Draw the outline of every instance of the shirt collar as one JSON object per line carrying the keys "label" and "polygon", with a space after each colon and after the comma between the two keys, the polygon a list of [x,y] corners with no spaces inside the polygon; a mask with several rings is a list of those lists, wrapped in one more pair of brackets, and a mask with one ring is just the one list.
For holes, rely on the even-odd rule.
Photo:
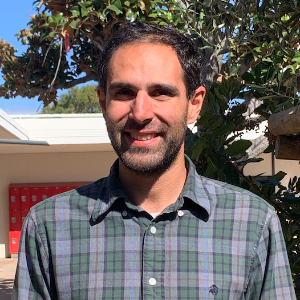
{"label": "shirt collar", "polygon": [[[139,210],[141,209],[130,203],[122,187],[119,177],[119,163],[118,158],[112,165],[109,176],[105,179],[107,180],[105,189],[101,191],[92,213],[92,218],[94,222],[102,215],[104,215],[116,201],[118,199],[122,198],[131,209]],[[185,198],[189,199],[198,206],[200,206],[204,212],[203,216],[204,222],[208,220],[211,210],[212,200],[210,194],[205,185],[203,178],[198,174],[194,165],[189,157],[185,156],[188,173],[186,182],[180,196],[180,199]],[[176,209],[179,209],[178,204],[182,205],[182,201],[177,202],[179,203],[175,203],[171,206]],[[168,207],[168,212],[171,207]]]}
{"label": "shirt collar", "polygon": [[99,187],[100,193],[92,213],[92,219],[95,223],[100,216],[105,214],[111,207],[116,201],[116,200],[121,198],[125,200],[126,196],[119,178],[119,163],[118,158],[112,166],[110,170],[110,173],[108,177],[104,179],[107,182],[99,181]]}
{"label": "shirt collar", "polygon": [[196,170],[195,166],[189,157],[185,155],[186,163],[188,171],[188,176],[181,194],[184,198],[188,198],[198,206],[204,209],[203,220],[207,221],[211,213],[211,209],[213,201],[211,194],[206,187],[205,178],[199,175]]}

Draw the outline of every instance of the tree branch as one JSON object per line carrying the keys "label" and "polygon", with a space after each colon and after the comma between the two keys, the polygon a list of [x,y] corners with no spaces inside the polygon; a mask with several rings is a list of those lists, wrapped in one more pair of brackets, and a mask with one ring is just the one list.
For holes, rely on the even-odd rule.
{"label": "tree branch", "polygon": [[247,107],[247,111],[242,115],[246,117],[251,115],[257,107],[259,107],[262,103],[262,101],[255,98],[252,93],[251,94],[247,94],[245,97],[245,101],[244,101],[243,105]]}
{"label": "tree branch", "polygon": [[[52,87],[56,90],[61,89],[67,89],[75,86],[79,84],[85,83],[91,81],[97,81],[97,77],[95,73],[91,73],[83,77],[76,79],[73,80],[69,82],[64,85],[55,85]],[[32,87],[33,88],[28,87],[22,94],[21,96],[23,97],[27,97],[32,98],[41,93],[46,93],[48,90],[48,88],[44,88]]]}

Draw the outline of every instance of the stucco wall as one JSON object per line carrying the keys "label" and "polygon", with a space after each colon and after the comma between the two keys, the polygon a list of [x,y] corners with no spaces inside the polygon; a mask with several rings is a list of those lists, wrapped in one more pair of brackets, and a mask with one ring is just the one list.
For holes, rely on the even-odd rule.
{"label": "stucco wall", "polygon": [[[290,178],[292,178],[295,176],[299,177],[300,175],[300,165],[298,161],[292,160],[287,160],[275,159],[274,165],[275,167],[275,174],[280,171],[283,171],[287,173],[285,177],[281,182],[282,185],[287,186]],[[264,160],[258,163],[251,163],[245,166],[244,170],[244,174],[247,175],[257,175],[263,173],[265,173],[261,175],[266,176],[271,176],[272,174],[272,155],[270,154],[261,154],[259,157],[263,158]]]}
{"label": "stucco wall", "polygon": [[116,158],[115,152],[109,152],[68,153],[54,153],[32,154],[0,154],[0,202],[1,206],[0,213],[0,258],[9,257],[9,217],[8,194],[8,188],[11,183],[32,183],[55,182],[94,181],[107,175],[112,164]]}

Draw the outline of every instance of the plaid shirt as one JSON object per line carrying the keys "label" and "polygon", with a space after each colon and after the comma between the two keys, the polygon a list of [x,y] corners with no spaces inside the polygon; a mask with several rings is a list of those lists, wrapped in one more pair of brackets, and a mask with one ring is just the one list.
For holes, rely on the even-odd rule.
{"label": "plaid shirt", "polygon": [[129,201],[121,187],[118,177],[118,162],[112,168],[109,177],[101,179],[89,185],[53,197],[34,206],[31,210],[23,226],[18,265],[12,299],[59,299],[63,300],[88,299],[122,300],[127,299],[151,300],[160,299],[181,300],[212,299],[269,299],[296,299],[291,278],[285,247],[280,225],[274,209],[264,201],[252,193],[230,185],[198,176],[191,161],[185,186],[177,201],[165,209],[155,220],[146,212]]}

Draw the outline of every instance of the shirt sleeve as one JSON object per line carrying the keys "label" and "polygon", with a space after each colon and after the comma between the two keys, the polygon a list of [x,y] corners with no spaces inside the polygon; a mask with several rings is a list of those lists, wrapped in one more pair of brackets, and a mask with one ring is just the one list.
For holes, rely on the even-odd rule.
{"label": "shirt sleeve", "polygon": [[261,236],[256,249],[253,259],[252,267],[250,271],[250,276],[246,292],[246,295],[245,299],[254,300],[268,300],[273,299],[296,300],[296,297],[286,250],[285,244],[279,219],[276,213],[274,212],[268,219],[267,217],[266,223],[262,228]]}
{"label": "shirt sleeve", "polygon": [[30,212],[24,222],[21,235],[18,258],[18,262],[12,296],[12,300],[24,299],[29,300],[41,299],[45,300],[52,299],[50,300],[57,299],[54,281],[51,277],[53,273],[51,265],[49,261],[48,251],[45,246],[47,241],[43,241],[40,228],[36,225],[32,216],[32,212]]}

